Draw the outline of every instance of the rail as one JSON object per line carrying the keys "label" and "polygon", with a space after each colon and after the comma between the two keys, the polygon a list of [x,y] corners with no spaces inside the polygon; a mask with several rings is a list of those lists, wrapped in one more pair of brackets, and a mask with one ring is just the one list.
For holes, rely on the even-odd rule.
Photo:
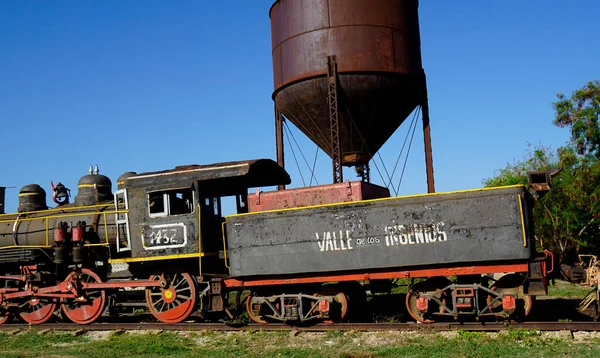
{"label": "rail", "polygon": [[525,322],[521,323],[509,322],[443,322],[428,324],[421,324],[412,322],[404,323],[355,323],[317,324],[310,326],[298,326],[282,324],[238,324],[212,323],[184,323],[174,324],[152,323],[96,323],[84,326],[71,323],[55,323],[38,325],[18,324],[6,324],[0,325],[0,331],[39,330],[107,331],[120,330],[159,330],[192,331],[212,330],[217,331],[308,331],[316,332],[335,331],[464,331],[496,332],[519,329],[546,331],[600,331],[600,322],[589,321],[567,322],[544,322]]}

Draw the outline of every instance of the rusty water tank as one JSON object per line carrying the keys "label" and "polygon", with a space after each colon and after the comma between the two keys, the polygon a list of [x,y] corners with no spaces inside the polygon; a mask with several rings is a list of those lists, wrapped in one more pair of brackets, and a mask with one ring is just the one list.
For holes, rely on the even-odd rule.
{"label": "rusty water tank", "polygon": [[338,95],[342,161],[344,165],[357,165],[366,163],[380,148],[424,98],[425,82],[421,59],[417,0],[277,0],[270,9],[274,82],[273,98],[282,114],[301,130],[325,152],[331,155],[330,119],[328,101],[327,57],[332,55],[336,57],[338,75]]}

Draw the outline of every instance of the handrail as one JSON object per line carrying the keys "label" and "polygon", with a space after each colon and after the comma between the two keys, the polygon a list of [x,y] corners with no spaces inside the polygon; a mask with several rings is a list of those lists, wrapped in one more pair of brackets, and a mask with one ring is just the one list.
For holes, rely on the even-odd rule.
{"label": "handrail", "polygon": [[102,211],[104,212],[91,211],[76,213],[69,213],[39,217],[29,218],[25,217],[25,218],[19,216],[15,219],[11,220],[0,220],[0,223],[21,223],[25,221],[33,221],[44,220],[45,236],[45,246],[39,245],[17,245],[2,247],[0,249],[13,248],[42,247],[51,247],[50,243],[49,226],[49,221],[52,219],[58,219],[75,217],[88,216],[103,215],[103,221],[105,242],[96,244],[87,244],[83,246],[105,246],[109,245],[107,215],[112,215],[124,213],[128,213],[130,210],[113,210],[109,211]]}
{"label": "handrail", "polygon": [[43,210],[31,211],[15,213],[6,213],[0,214],[0,218],[10,216],[21,214],[36,214],[52,212],[69,211],[84,209],[93,209],[101,207],[111,207],[115,205],[112,203],[106,203],[104,204],[98,204],[86,206],[73,206],[59,207],[48,209]]}
{"label": "handrail", "polygon": [[225,267],[229,270],[230,270],[230,266],[227,263],[227,250],[226,243],[225,226],[226,222],[224,220],[222,223],[222,230],[224,255],[224,259]]}
{"label": "handrail", "polygon": [[550,257],[551,267],[551,269],[549,270],[547,270],[546,275],[551,274],[554,270],[554,254],[550,251],[545,249],[544,252],[546,258]]}

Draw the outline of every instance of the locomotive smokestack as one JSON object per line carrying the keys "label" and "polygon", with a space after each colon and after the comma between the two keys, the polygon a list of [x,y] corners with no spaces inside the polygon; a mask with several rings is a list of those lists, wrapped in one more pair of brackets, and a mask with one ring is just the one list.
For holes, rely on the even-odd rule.
{"label": "locomotive smokestack", "polygon": [[5,212],[5,191],[6,187],[4,187],[0,186],[0,214],[4,214]]}

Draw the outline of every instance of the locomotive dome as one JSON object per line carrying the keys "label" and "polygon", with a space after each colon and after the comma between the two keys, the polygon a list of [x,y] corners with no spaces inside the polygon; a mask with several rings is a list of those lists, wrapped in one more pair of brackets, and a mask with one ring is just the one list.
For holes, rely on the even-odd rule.
{"label": "locomotive dome", "polygon": [[112,191],[112,181],[107,177],[100,174],[89,174],[89,175],[82,176],[78,182],[78,193],[75,198],[75,204],[79,206],[92,205],[104,201],[111,200],[113,196]]}
{"label": "locomotive dome", "polygon": [[117,181],[117,185],[118,189],[123,189],[125,185],[127,179],[133,176],[137,175],[137,173],[135,172],[126,172],[124,173],[118,177]]}
{"label": "locomotive dome", "polygon": [[36,184],[28,184],[21,188],[19,192],[19,201],[18,212],[24,212],[44,210],[48,208],[46,204],[46,193],[44,189],[40,186]]}

